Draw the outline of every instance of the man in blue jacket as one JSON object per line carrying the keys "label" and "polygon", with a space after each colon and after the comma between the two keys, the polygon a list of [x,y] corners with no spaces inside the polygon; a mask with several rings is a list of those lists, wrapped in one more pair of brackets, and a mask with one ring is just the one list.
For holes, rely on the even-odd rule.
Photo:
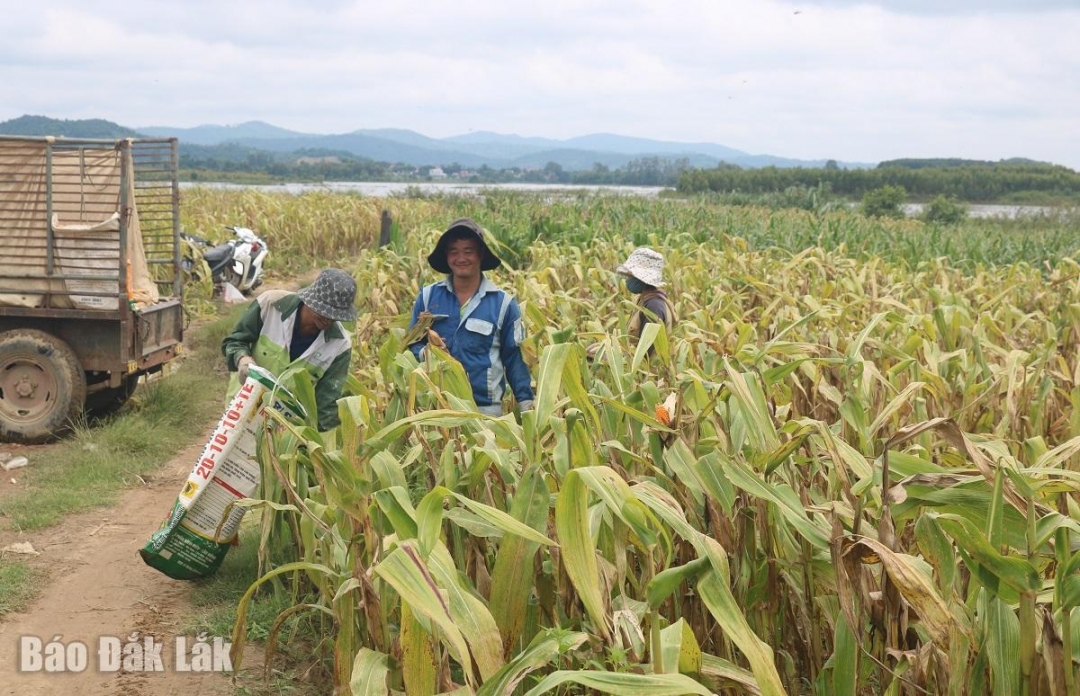
{"label": "man in blue jacket", "polygon": [[[440,237],[428,260],[432,268],[447,275],[446,279],[423,288],[414,305],[410,327],[416,324],[421,313],[427,311],[435,316],[432,328],[444,342],[449,353],[462,364],[468,376],[476,403],[482,413],[499,416],[503,413],[502,399],[508,382],[522,410],[531,410],[534,396],[529,371],[522,358],[519,346],[525,335],[520,307],[511,295],[495,286],[483,273],[499,267],[502,261],[486,246],[480,226],[468,217],[453,221]],[[418,358],[422,358],[427,342],[425,337],[409,347]]]}

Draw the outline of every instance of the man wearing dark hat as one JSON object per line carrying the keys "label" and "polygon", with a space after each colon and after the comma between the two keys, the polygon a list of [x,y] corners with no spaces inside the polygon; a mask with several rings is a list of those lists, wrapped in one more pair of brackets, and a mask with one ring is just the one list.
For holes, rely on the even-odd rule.
{"label": "man wearing dark hat", "polygon": [[296,293],[279,290],[264,292],[249,306],[232,332],[223,339],[221,347],[231,374],[228,395],[233,397],[246,379],[249,365],[256,364],[279,376],[289,366],[301,365],[316,379],[315,392],[318,409],[319,430],[327,430],[340,424],[336,402],[340,397],[348,373],[351,356],[351,338],[340,322],[354,320],[356,316],[354,304],[357,288],[354,278],[340,269],[325,269],[317,278],[314,283]]}
{"label": "man wearing dark hat", "polygon": [[[453,221],[440,237],[428,260],[432,268],[448,276],[443,280],[423,288],[415,303],[410,326],[416,324],[422,312],[430,312],[434,317],[431,329],[441,338],[450,354],[463,365],[471,385],[474,399],[481,412],[490,415],[503,415],[502,400],[508,382],[522,410],[531,410],[534,397],[529,373],[518,346],[525,336],[520,308],[514,297],[496,286],[482,273],[500,267],[501,261],[485,243],[481,227],[468,217]],[[421,359],[427,342],[425,338],[409,346],[417,358]]]}

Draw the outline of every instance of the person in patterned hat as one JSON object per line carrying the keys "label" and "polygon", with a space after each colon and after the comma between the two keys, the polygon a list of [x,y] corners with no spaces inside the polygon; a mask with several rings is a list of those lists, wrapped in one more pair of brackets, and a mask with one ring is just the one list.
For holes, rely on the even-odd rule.
{"label": "person in patterned hat", "polygon": [[247,309],[233,330],[222,342],[222,351],[231,374],[227,398],[232,398],[246,379],[249,367],[255,364],[279,376],[289,366],[299,365],[308,370],[316,381],[315,389],[319,429],[324,431],[339,425],[336,401],[340,398],[349,370],[351,355],[350,333],[340,323],[354,321],[356,317],[355,302],[357,287],[355,280],[345,271],[333,268],[322,271],[312,284],[296,293],[280,290],[263,292]]}
{"label": "person in patterned hat", "polygon": [[670,334],[676,320],[675,308],[662,288],[667,284],[663,281],[664,258],[660,253],[648,247],[640,247],[633,250],[625,262],[616,268],[616,272],[624,276],[625,284],[628,290],[637,296],[637,309],[631,317],[627,328],[628,332],[634,339],[638,338],[645,324],[656,321],[664,324]]}

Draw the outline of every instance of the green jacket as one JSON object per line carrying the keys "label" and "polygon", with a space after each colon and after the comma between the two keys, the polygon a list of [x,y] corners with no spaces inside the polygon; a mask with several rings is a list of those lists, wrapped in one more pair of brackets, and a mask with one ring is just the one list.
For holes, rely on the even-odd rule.
{"label": "green jacket", "polygon": [[339,322],[333,322],[296,361],[290,361],[289,352],[293,327],[298,318],[301,301],[296,294],[283,291],[270,291],[262,294],[246,310],[232,332],[222,340],[222,351],[231,374],[228,391],[229,398],[238,391],[237,364],[242,357],[250,355],[259,366],[279,375],[288,367],[298,364],[308,370],[316,381],[315,392],[318,409],[319,430],[327,430],[340,424],[336,403],[340,396],[349,371],[351,348],[350,336]]}

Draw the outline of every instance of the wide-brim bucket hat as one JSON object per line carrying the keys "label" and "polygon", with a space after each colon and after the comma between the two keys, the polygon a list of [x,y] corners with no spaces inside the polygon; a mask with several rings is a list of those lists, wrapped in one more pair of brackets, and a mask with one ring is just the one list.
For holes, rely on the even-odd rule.
{"label": "wide-brim bucket hat", "polygon": [[429,265],[435,270],[441,273],[450,274],[451,272],[447,259],[447,253],[450,242],[456,239],[476,239],[483,253],[481,264],[481,271],[493,270],[501,265],[501,261],[498,256],[494,254],[485,242],[482,228],[473,220],[469,218],[461,218],[452,222],[438,240],[434,249],[427,257]]}
{"label": "wide-brim bucket hat", "polygon": [[659,288],[665,285],[663,279],[664,257],[658,252],[648,247],[641,247],[632,251],[627,260],[616,268],[616,272],[634,277],[648,285]]}
{"label": "wide-brim bucket hat", "polygon": [[349,274],[341,270],[332,268],[322,271],[312,284],[298,292],[298,296],[304,304],[323,317],[337,321],[353,321],[356,317],[355,299],[357,291],[356,282]]}

